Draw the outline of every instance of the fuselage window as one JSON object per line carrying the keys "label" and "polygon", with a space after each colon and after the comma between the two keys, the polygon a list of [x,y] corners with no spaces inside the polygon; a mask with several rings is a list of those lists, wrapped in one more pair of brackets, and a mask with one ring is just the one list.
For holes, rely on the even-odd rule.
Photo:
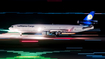
{"label": "fuselage window", "polygon": [[23,26],[26,27],[28,26]]}
{"label": "fuselage window", "polygon": [[35,27],[33,26],[16,26],[19,27]]}

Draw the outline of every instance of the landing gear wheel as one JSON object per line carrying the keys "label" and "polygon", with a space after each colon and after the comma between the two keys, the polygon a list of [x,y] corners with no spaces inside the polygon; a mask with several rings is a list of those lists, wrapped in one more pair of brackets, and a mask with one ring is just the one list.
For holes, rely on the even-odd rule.
{"label": "landing gear wheel", "polygon": [[22,36],[22,33],[20,33],[20,36]]}
{"label": "landing gear wheel", "polygon": [[49,31],[46,31],[42,32],[42,35],[49,35],[51,33]]}
{"label": "landing gear wheel", "polygon": [[56,36],[58,36],[62,33],[59,31],[57,33],[56,31]]}

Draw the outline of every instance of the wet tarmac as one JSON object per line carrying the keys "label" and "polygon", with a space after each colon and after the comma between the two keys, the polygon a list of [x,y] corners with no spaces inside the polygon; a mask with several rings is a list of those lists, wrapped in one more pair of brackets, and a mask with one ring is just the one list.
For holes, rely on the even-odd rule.
{"label": "wet tarmac", "polygon": [[35,38],[36,37],[35,35],[33,39],[32,36],[25,36],[19,37],[19,36],[14,38],[11,36],[7,36],[7,38],[5,34],[4,38],[3,36],[0,36],[1,37],[2,37],[0,40],[0,59],[105,59],[105,49],[104,47],[105,43],[105,39],[104,35],[96,34],[97,33],[93,34],[85,34],[81,36],[78,33],[78,36],[63,36],[53,37],[55,36],[44,37],[44,39],[39,37]]}

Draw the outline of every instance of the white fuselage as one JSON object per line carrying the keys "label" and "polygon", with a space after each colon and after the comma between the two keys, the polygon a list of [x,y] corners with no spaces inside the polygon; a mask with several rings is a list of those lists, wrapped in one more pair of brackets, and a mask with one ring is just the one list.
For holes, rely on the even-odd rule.
{"label": "white fuselage", "polygon": [[[12,25],[12,27],[9,27],[10,32],[18,32],[23,33],[27,32],[40,33],[44,31],[55,32],[59,31],[62,32],[75,32],[73,33],[78,32],[80,32],[89,30],[95,28],[92,26],[93,27],[89,27],[81,25],[70,25],[56,24],[15,24],[17,25]],[[88,27],[84,29],[83,28],[83,27]]]}

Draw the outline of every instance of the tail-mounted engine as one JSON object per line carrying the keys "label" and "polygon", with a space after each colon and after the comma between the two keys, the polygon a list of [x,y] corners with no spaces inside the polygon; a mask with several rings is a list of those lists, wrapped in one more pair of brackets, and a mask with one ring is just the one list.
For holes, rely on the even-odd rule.
{"label": "tail-mounted engine", "polygon": [[79,21],[78,19],[77,23],[80,24],[87,25],[98,24],[98,20],[94,20],[88,21]]}

